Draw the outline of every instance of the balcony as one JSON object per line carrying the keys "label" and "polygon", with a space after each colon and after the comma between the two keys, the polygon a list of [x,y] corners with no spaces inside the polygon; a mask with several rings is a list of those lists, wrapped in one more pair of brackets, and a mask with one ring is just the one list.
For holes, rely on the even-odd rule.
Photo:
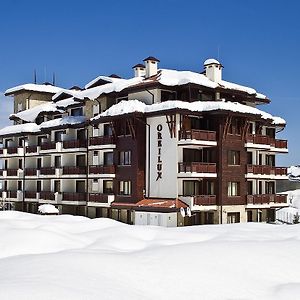
{"label": "balcony", "polygon": [[89,141],[90,141],[90,145],[93,146],[98,145],[102,145],[115,144],[115,140],[113,136],[99,136],[97,137],[91,137]]}
{"label": "balcony", "polygon": [[55,175],[55,168],[53,167],[42,167],[44,168],[40,168],[40,174],[43,175]]}
{"label": "balcony", "polygon": [[85,140],[71,140],[69,141],[63,141],[63,147],[64,149],[77,148],[85,148],[87,145],[87,141]]}
{"label": "balcony", "polygon": [[71,193],[65,192],[63,193],[62,194],[62,200],[65,201],[86,201],[86,193]]}
{"label": "balcony", "polygon": [[247,173],[251,173],[257,175],[273,175],[286,176],[287,174],[287,168],[285,167],[276,167],[265,165],[247,165]]}
{"label": "balcony", "polygon": [[18,148],[16,147],[8,147],[7,149],[7,153],[10,154],[17,154],[18,152]]}
{"label": "balcony", "polygon": [[77,166],[79,167],[73,166],[67,166],[63,167],[63,175],[73,175],[84,174],[88,173],[85,171],[87,170],[85,166]]}
{"label": "balcony", "polygon": [[211,131],[201,130],[192,129],[190,130],[180,130],[179,133],[179,138],[180,140],[185,139],[193,140],[212,141],[216,141],[216,133],[215,131]]}
{"label": "balcony", "polygon": [[37,174],[37,169],[35,168],[26,168],[25,171],[25,175],[28,176],[36,176]]}
{"label": "balcony", "polygon": [[114,195],[112,194],[95,193],[90,193],[89,196],[89,202],[106,203],[108,203],[109,199],[109,197],[111,197]]}
{"label": "balcony", "polygon": [[89,167],[89,173],[92,174],[114,174],[115,172],[115,166],[113,165],[93,165]]}
{"label": "balcony", "polygon": [[27,146],[26,149],[26,153],[36,153],[37,151],[37,146],[35,145],[31,146]]}
{"label": "balcony", "polygon": [[40,199],[45,200],[53,200],[51,201],[55,200],[55,193],[53,192],[47,191],[44,191],[40,192]]}
{"label": "balcony", "polygon": [[271,202],[282,204],[288,203],[287,202],[287,196],[285,195],[267,194],[260,194],[258,195],[247,195],[247,204],[268,204]]}
{"label": "balcony", "polygon": [[30,199],[36,199],[36,193],[38,192],[32,191],[25,191],[25,198]]}
{"label": "balcony", "polygon": [[18,169],[7,169],[7,176],[17,176],[18,174]]}
{"label": "balcony", "polygon": [[208,205],[216,205],[216,195],[196,195],[198,196],[194,196],[194,205],[201,205],[199,206]]}
{"label": "balcony", "polygon": [[41,150],[51,150],[56,149],[56,142],[45,142],[47,143],[42,143],[41,146]]}
{"label": "balcony", "polygon": [[274,138],[264,135],[248,134],[246,138],[246,143],[249,143],[261,145],[268,145],[271,147],[279,149],[287,149],[287,140],[278,140]]}
{"label": "balcony", "polygon": [[184,162],[178,164],[178,169],[179,173],[215,173],[217,172],[216,163],[212,163],[196,162]]}

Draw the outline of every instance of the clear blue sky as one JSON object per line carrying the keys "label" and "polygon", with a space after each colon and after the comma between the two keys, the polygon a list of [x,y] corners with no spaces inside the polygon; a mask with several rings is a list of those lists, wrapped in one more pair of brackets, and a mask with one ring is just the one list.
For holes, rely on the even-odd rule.
{"label": "clear blue sky", "polygon": [[[148,1],[137,0],[117,1],[62,1],[2,0],[0,4],[0,91],[19,84],[32,82],[33,70],[38,70],[38,82],[51,81],[53,71],[56,72],[58,86],[69,87],[75,84],[83,86],[86,82],[101,74],[115,73],[128,78],[132,73],[131,67],[150,54],[161,59],[160,67],[202,71],[203,61],[209,57],[218,57],[224,66],[223,79],[250,86],[272,98],[272,103],[263,109],[287,119],[288,125],[284,133],[280,134],[280,138],[289,138],[290,155],[280,155],[279,165],[300,164],[298,133],[300,109],[298,88],[300,84],[300,23],[299,19],[300,4],[296,1],[220,1],[178,1],[174,0]],[[4,100],[0,93],[1,101],[1,125],[8,123],[3,117],[11,108],[11,99]]]}

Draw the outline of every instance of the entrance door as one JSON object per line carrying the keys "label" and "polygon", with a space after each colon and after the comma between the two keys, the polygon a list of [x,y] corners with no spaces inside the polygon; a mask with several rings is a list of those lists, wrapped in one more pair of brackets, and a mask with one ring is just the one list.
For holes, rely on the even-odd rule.
{"label": "entrance door", "polygon": [[236,212],[238,213],[233,212],[235,213],[228,213],[227,216],[227,222],[228,224],[233,223],[239,223],[240,221],[240,213]]}

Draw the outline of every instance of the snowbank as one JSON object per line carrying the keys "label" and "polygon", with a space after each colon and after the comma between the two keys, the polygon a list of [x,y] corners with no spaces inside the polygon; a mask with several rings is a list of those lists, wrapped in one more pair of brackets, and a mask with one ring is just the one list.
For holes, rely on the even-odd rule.
{"label": "snowbank", "polygon": [[122,101],[118,104],[114,105],[99,115],[90,120],[96,120],[102,117],[112,116],[126,114],[135,112],[146,113],[154,112],[158,111],[174,109],[183,109],[196,112],[221,111],[228,111],[237,112],[245,114],[249,114],[261,116],[263,119],[267,119],[272,120],[274,125],[285,125],[285,120],[279,117],[275,117],[268,113],[253,107],[252,107],[235,102],[215,101],[207,101],[203,102],[199,101],[193,102],[187,102],[176,100],[159,103],[148,105],[140,101],[136,100],[131,100],[127,101]]}
{"label": "snowbank", "polygon": [[157,299],[196,299],[297,299],[300,291],[300,271],[298,267],[300,246],[300,225],[293,226],[260,224],[255,223],[226,225],[197,226],[181,228],[170,228],[131,226],[106,219],[90,219],[65,215],[59,216],[42,216],[13,212],[0,212],[0,299],[29,299],[33,300],[64,299],[120,299],[124,300]]}
{"label": "snowbank", "polygon": [[38,207],[38,212],[42,214],[59,214],[59,211],[54,205],[50,204],[43,204]]}

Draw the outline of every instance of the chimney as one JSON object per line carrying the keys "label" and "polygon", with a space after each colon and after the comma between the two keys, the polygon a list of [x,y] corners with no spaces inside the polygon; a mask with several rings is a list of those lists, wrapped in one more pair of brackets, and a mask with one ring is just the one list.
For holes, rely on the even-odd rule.
{"label": "chimney", "polygon": [[138,64],[132,67],[133,70],[134,68],[134,77],[140,77],[145,76],[146,72],[145,67],[143,64]]}
{"label": "chimney", "polygon": [[156,75],[158,71],[158,62],[160,62],[159,60],[154,57],[150,56],[143,60],[145,63],[146,68],[146,72],[145,77],[147,78]]}
{"label": "chimney", "polygon": [[204,63],[205,73],[207,78],[214,82],[219,83],[221,82],[222,78],[222,70],[223,66],[217,60],[213,59],[207,59]]}

